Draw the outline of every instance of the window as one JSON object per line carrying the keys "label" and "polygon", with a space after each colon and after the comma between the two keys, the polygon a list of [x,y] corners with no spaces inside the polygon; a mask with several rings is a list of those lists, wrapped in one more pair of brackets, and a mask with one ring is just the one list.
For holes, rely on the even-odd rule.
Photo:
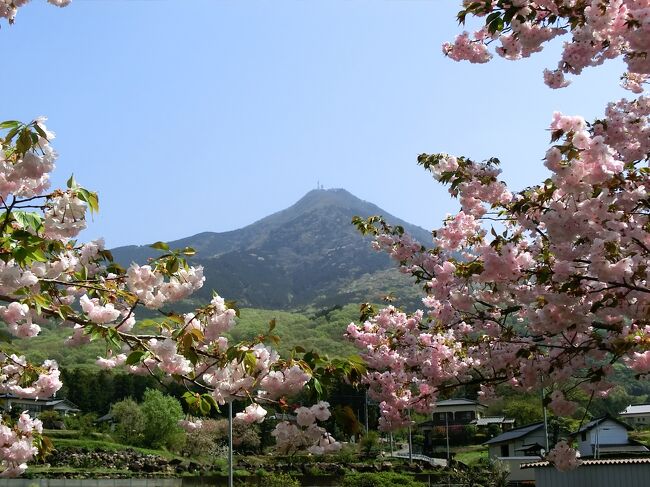
{"label": "window", "polygon": [[509,445],[507,444],[502,444],[501,447],[501,457],[509,457]]}
{"label": "window", "polygon": [[583,442],[587,440],[587,437],[586,432],[583,432],[581,435],[581,441],[583,441]]}

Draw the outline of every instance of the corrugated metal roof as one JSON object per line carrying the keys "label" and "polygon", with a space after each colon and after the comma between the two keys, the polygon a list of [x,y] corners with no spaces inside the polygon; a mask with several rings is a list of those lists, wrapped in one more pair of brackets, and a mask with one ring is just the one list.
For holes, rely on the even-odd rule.
{"label": "corrugated metal roof", "polygon": [[620,413],[621,415],[634,414],[650,414],[650,404],[646,404],[642,405],[629,405],[624,411]]}
{"label": "corrugated metal roof", "polygon": [[450,399],[439,401],[435,403],[435,407],[446,406],[474,405],[477,405],[483,407],[487,407],[475,400],[466,399],[462,398],[458,398],[456,399]]}
{"label": "corrugated metal roof", "polygon": [[[650,457],[640,457],[636,458],[617,458],[609,459],[587,460],[582,460],[580,464],[586,466],[589,465],[615,465],[622,464],[620,465],[631,464],[650,464]],[[521,469],[528,468],[547,467],[553,465],[547,461],[541,461],[539,462],[525,463],[521,464]]]}
{"label": "corrugated metal roof", "polygon": [[532,432],[544,427],[544,422],[539,422],[535,423],[510,430],[499,435],[485,442],[484,444],[493,444],[506,442],[523,437]]}

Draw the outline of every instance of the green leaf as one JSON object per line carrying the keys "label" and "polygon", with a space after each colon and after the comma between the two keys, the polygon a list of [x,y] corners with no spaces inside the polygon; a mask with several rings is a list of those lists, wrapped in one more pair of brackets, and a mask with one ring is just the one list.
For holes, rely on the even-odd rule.
{"label": "green leaf", "polygon": [[99,210],[99,200],[98,196],[96,192],[92,192],[82,188],[77,190],[77,195],[79,198],[87,203],[91,213],[97,213]]}
{"label": "green leaf", "polygon": [[244,366],[247,372],[252,373],[252,372],[255,368],[257,361],[255,357],[255,355],[252,351],[248,351],[245,355],[244,360]]}
{"label": "green leaf", "polygon": [[195,393],[188,391],[184,393],[182,397],[185,402],[191,407],[196,407],[199,401],[200,401],[200,397]]}
{"label": "green leaf", "polygon": [[178,271],[179,267],[179,260],[175,257],[171,257],[167,262],[165,266],[168,273],[172,274]]}
{"label": "green leaf", "polygon": [[202,396],[205,401],[209,403],[211,407],[212,408],[218,412],[220,411],[219,406],[215,399],[210,394],[206,393]]}
{"label": "green leaf", "polygon": [[151,248],[164,251],[169,251],[170,248],[168,244],[164,242],[160,241],[158,241],[148,246]]}
{"label": "green leaf", "polygon": [[24,228],[29,228],[35,231],[37,231],[41,228],[42,224],[42,217],[38,213],[34,213],[16,210],[12,212],[12,215],[17,222]]}
{"label": "green leaf", "polygon": [[147,351],[137,350],[139,351],[134,351],[130,353],[126,360],[126,365],[134,365],[141,362],[145,356],[145,355],[149,355]]}
{"label": "green leaf", "polygon": [[47,134],[43,129],[38,123],[33,124],[34,128],[40,137],[44,138],[44,139],[48,140],[48,138]]}
{"label": "green leaf", "polygon": [[18,126],[12,129],[6,134],[5,139],[4,138],[6,144],[9,144],[18,132],[20,129],[20,127]]}
{"label": "green leaf", "polygon": [[22,123],[18,121],[9,120],[11,121],[4,121],[0,123],[0,129],[5,129],[19,127]]}
{"label": "green leaf", "polygon": [[323,390],[322,385],[320,381],[314,378],[313,381],[313,386],[319,398],[322,396],[323,392]]}
{"label": "green leaf", "polygon": [[199,405],[199,409],[202,414],[205,415],[209,414],[211,407],[211,403],[202,396]]}
{"label": "green leaf", "polygon": [[73,173],[67,181],[67,187],[70,189],[74,189],[78,188],[78,185],[75,179]]}
{"label": "green leaf", "polygon": [[30,131],[24,128],[20,133],[16,145],[16,150],[21,154],[25,154],[32,146],[32,141]]}

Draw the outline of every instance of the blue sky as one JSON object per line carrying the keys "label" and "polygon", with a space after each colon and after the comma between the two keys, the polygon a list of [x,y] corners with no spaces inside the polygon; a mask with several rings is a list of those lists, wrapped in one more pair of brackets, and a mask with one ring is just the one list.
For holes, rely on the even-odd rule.
{"label": "blue sky", "polygon": [[556,66],[561,42],[529,60],[515,63],[499,59],[481,66],[451,62],[441,54],[440,45],[460,31],[455,20],[459,0],[231,0],[77,0],[62,10],[36,0],[20,10],[15,25],[0,28],[0,43],[5,53],[3,111],[0,118],[29,120],[40,114],[49,116],[49,127],[57,133],[55,147],[60,154],[54,181],[60,186],[72,172],[81,184],[100,193],[102,209],[84,236],[88,238],[104,236],[109,246],[171,240],[204,231],[224,231],[238,228],[292,204],[319,182],[327,188],[342,187],[400,217],[429,229],[457,207],[442,188],[415,164],[419,152],[446,152],[481,159],[496,155],[503,161],[503,178],[518,190],[546,176],[540,161],[549,143],[546,130],[554,110],[593,118],[601,115],[607,102],[625,96],[617,81],[623,69],[617,62],[586,72],[567,89],[551,91],[542,84],[542,69]]}

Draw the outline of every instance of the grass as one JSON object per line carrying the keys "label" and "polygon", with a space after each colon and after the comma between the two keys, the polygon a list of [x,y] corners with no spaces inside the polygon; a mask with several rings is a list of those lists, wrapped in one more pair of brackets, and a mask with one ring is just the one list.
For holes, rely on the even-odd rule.
{"label": "grass", "polygon": [[646,445],[650,445],[650,429],[645,429],[647,430],[638,430],[631,432],[630,433],[630,438],[638,441]]}
{"label": "grass", "polygon": [[469,465],[479,462],[479,461],[488,457],[488,448],[483,445],[470,445],[472,446],[460,447],[454,449],[455,457],[454,455],[455,460],[463,463]]}

